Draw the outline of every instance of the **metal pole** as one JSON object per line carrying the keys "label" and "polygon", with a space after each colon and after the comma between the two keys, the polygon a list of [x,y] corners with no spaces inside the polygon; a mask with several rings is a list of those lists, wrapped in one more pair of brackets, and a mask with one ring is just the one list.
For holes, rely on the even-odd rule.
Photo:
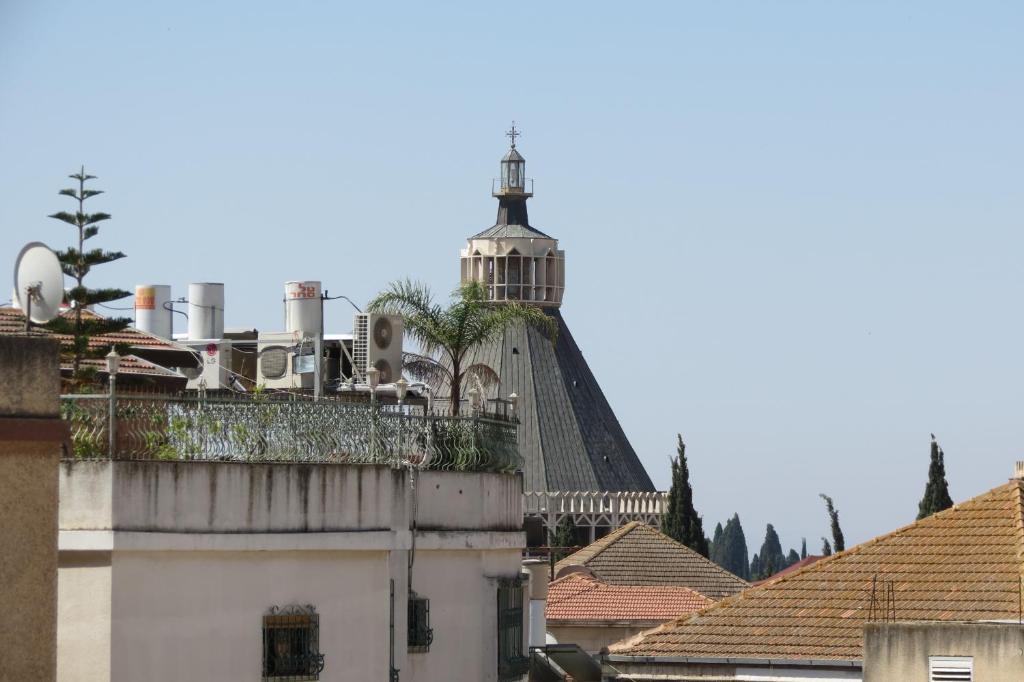
{"label": "metal pole", "polygon": [[111,373],[108,380],[109,393],[108,437],[109,435],[108,455],[110,459],[114,459],[116,451],[116,374]]}
{"label": "metal pole", "polygon": [[315,336],[314,343],[314,352],[315,356],[314,373],[314,400],[321,400],[323,384],[322,375],[322,370],[323,336],[322,331]]}
{"label": "metal pole", "polygon": [[372,463],[377,463],[376,408],[376,392],[374,388],[371,388],[371,397],[370,401],[371,411],[371,431],[370,458]]}

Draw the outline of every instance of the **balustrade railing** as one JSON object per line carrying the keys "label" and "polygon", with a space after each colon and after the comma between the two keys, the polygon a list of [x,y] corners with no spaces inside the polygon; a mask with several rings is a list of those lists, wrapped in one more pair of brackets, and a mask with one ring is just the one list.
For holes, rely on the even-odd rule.
{"label": "balustrade railing", "polygon": [[517,421],[481,415],[459,417],[417,414],[407,408],[334,400],[219,399],[129,395],[115,397],[114,439],[110,437],[110,397],[102,395],[62,396],[62,415],[70,424],[71,440],[66,457],[85,459],[146,459],[260,462],[330,462],[383,464],[445,470],[512,472],[521,468],[517,439]]}

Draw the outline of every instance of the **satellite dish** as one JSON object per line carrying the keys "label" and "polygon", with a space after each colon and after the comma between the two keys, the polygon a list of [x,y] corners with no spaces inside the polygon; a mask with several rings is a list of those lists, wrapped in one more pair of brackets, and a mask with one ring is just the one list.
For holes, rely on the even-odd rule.
{"label": "satellite dish", "polygon": [[44,324],[57,317],[65,293],[62,268],[56,254],[42,242],[31,242],[23,247],[16,260],[14,281],[17,298],[21,309],[25,312],[27,320],[37,324]]}

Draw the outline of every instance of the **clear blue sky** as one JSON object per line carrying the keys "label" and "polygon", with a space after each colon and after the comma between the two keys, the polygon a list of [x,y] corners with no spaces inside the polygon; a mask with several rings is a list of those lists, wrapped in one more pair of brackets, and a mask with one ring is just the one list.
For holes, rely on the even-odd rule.
{"label": "clear blue sky", "polygon": [[[926,479],[929,431],[944,445],[953,498],[962,500],[1005,481],[1024,450],[1022,331],[1024,4],[1017,2],[462,3],[62,3],[4,0],[0,4],[0,261],[10,269],[20,244],[33,239],[66,246],[72,232],[45,215],[69,206],[56,192],[81,162],[101,178],[93,208],[114,214],[96,243],[128,252],[128,259],[96,270],[92,284],[171,283],[179,296],[189,281],[225,281],[229,326],[280,327],[282,281],[320,278],[328,289],[364,301],[394,278],[412,276],[446,294],[458,281],[458,252],[466,237],[492,224],[496,206],[488,191],[513,117],[526,133],[519,144],[537,185],[531,221],[560,240],[569,260],[564,315],[643,461],[659,486],[665,486],[677,431],[687,439],[696,502],[709,536],[716,522],[739,511],[753,552],[772,521],[788,548],[806,536],[813,552],[828,529],[818,492],[834,495],[850,545],[913,520]],[[351,312],[340,301],[328,310],[328,327],[347,331]]]}

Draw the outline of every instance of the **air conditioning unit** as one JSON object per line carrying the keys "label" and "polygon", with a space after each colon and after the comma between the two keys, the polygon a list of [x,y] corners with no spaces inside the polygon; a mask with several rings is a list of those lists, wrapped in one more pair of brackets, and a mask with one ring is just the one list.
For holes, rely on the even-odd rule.
{"label": "air conditioning unit", "polygon": [[402,361],[403,324],[401,316],[372,313],[360,313],[355,316],[353,334],[353,359],[358,379],[365,382],[365,371],[371,367],[375,367],[380,371],[379,383],[390,383],[396,381],[401,377]]}
{"label": "air conditioning unit", "polygon": [[313,339],[298,332],[262,332],[258,334],[257,347],[257,383],[269,389],[290,389],[313,388],[315,380],[315,348]]}
{"label": "air conditioning unit", "polygon": [[203,388],[210,390],[229,389],[232,345],[231,341],[222,339],[211,339],[203,340],[189,339],[186,343],[197,355],[201,364],[196,368],[190,368],[183,370],[188,380],[185,388],[196,390]]}

